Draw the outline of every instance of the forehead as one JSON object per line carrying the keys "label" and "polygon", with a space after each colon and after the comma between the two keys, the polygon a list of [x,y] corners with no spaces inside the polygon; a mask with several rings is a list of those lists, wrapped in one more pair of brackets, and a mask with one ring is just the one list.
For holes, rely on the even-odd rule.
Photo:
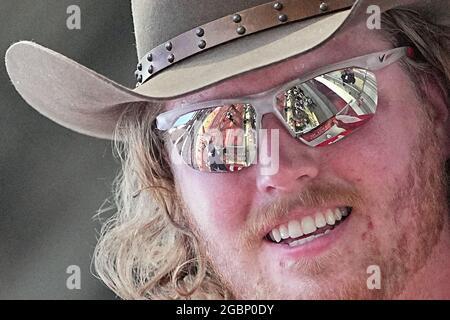
{"label": "forehead", "polygon": [[366,54],[385,49],[389,46],[378,30],[369,30],[364,23],[357,26],[350,28],[334,37],[328,41],[320,48],[290,59],[228,79],[198,91],[170,101],[166,106],[167,109],[171,109],[177,105],[219,99],[226,99],[245,96],[265,91],[277,86],[295,79],[305,73],[321,67]]}

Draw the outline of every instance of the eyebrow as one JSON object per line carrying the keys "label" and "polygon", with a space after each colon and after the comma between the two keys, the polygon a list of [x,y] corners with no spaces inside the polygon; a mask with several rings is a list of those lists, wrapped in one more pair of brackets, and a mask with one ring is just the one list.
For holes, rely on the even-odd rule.
{"label": "eyebrow", "polygon": [[[337,55],[333,55],[325,59],[316,59],[312,57],[303,62],[305,55],[296,57],[254,70],[247,73],[241,74],[233,78],[225,79],[217,83],[211,85],[197,92],[181,98],[174,101],[172,105],[187,104],[196,104],[211,100],[232,99],[249,96],[269,91],[273,88],[279,87],[323,67],[346,59],[332,59]],[[262,80],[267,83],[261,86],[260,84],[247,86],[247,81],[258,81],[265,78],[270,81]],[[280,76],[275,80],[269,76],[276,71]],[[290,71],[300,64],[303,66],[301,71]],[[281,67],[285,70],[278,71]],[[200,98],[196,99],[198,94]],[[245,90],[250,87],[250,90]]]}

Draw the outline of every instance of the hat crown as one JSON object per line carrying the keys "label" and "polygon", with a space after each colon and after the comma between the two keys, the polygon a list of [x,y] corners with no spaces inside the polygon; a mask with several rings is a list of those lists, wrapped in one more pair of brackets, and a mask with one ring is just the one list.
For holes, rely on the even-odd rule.
{"label": "hat crown", "polygon": [[[159,45],[191,29],[209,22],[255,6],[271,2],[267,0],[165,0],[132,0],[132,7],[138,58],[141,58],[148,52]],[[320,4],[320,0],[310,0],[316,1]]]}

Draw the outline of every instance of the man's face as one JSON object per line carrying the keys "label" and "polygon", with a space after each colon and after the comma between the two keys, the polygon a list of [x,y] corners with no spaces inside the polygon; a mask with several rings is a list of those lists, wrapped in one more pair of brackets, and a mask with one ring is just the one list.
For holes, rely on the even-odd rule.
{"label": "man's face", "polygon": [[[177,187],[187,209],[186,213],[199,235],[215,270],[237,298],[339,298],[390,297],[401,292],[412,277],[423,268],[444,230],[448,232],[447,200],[441,179],[445,160],[443,148],[436,132],[439,123],[427,118],[410,80],[398,63],[376,72],[379,100],[376,114],[365,126],[342,141],[326,147],[311,148],[294,139],[273,115],[266,115],[261,123],[264,129],[279,129],[279,151],[279,170],[273,175],[263,175],[259,163],[236,173],[202,173],[174,160],[173,170]],[[200,101],[246,95],[264,91],[322,66],[365,54],[383,50],[390,47],[376,32],[361,26],[345,33],[318,50],[289,61],[233,79],[183,99],[187,101]],[[335,212],[338,208],[351,208],[351,213],[328,233],[307,243],[292,247],[284,241],[279,244],[266,237],[271,230],[308,217],[314,218],[319,213]],[[369,290],[367,286],[368,268],[374,265],[381,271],[381,290]]]}

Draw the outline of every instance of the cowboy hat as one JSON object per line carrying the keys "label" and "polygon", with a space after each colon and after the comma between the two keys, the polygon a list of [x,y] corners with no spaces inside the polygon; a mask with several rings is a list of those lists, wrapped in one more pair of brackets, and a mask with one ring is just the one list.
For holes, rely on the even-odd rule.
{"label": "cowboy hat", "polygon": [[410,6],[422,11],[439,23],[449,25],[448,5],[450,0],[377,0],[282,0],[270,2],[266,0],[192,0],[188,2],[181,0],[132,0],[132,6],[138,57],[137,69],[129,71],[135,73],[137,84],[135,89],[126,88],[58,53],[32,42],[24,41],[13,44],[6,53],[6,67],[13,84],[26,102],[45,116],[66,127],[80,133],[100,138],[111,139],[118,119],[125,105],[136,102],[159,103],[206,87],[232,77],[288,59],[319,47],[338,33],[367,19],[369,5],[378,5],[382,12],[400,6]]}

